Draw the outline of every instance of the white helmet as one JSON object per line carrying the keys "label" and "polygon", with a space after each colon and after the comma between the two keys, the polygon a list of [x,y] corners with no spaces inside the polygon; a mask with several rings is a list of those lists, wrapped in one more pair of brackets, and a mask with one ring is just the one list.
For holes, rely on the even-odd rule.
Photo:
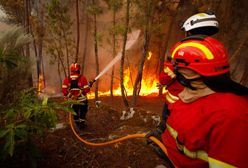
{"label": "white helmet", "polygon": [[189,31],[190,32],[194,35],[195,34],[199,34],[212,35],[218,32],[219,28],[218,25],[219,25],[215,15],[212,13],[198,13],[188,18],[183,24],[181,28],[183,30],[187,32]]}

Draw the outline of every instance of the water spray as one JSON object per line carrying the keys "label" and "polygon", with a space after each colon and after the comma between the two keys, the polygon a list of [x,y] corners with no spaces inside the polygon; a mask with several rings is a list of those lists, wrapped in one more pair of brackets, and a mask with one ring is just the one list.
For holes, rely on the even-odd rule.
{"label": "water spray", "polygon": [[106,73],[109,69],[121,59],[121,53],[119,52],[116,57],[112,60],[111,59],[111,63],[110,61],[109,64],[95,77],[94,81],[98,80],[102,75]]}
{"label": "water spray", "polygon": [[[119,52],[112,61],[108,63],[108,65],[94,78],[95,79],[91,81],[90,85],[92,86],[92,84],[108,71],[110,68],[120,60],[122,55],[121,56],[121,52]],[[140,32],[140,30],[136,30],[131,33],[131,38],[127,41],[125,50],[129,50],[134,44],[138,39]]]}

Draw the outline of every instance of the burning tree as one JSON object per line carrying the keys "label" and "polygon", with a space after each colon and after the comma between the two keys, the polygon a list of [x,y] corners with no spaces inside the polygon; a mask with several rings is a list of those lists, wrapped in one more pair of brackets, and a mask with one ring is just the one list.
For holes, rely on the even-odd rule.
{"label": "burning tree", "polygon": [[144,39],[143,50],[142,55],[140,59],[140,62],[137,74],[134,85],[133,93],[132,106],[135,106],[136,104],[138,94],[139,95],[142,83],[141,84],[143,72],[143,67],[145,62],[145,58],[147,57],[149,45],[150,40],[151,36],[151,32],[152,16],[154,9],[153,1],[149,0],[146,0],[145,3],[140,1],[137,1],[137,4],[139,8],[143,13],[144,17],[140,17],[145,19],[143,20],[144,34]]}

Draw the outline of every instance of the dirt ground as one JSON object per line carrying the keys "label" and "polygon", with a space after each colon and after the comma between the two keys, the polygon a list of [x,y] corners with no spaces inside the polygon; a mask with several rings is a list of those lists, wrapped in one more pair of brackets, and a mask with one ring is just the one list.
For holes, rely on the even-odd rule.
{"label": "dirt ground", "polygon": [[[77,139],[70,128],[68,118],[68,113],[62,112],[58,114],[60,123],[64,123],[64,128],[56,130],[47,134],[44,140],[38,142],[37,144],[42,151],[41,159],[38,163],[38,167],[47,168],[117,168],[160,168],[169,167],[167,162],[157,156],[144,138],[132,139],[101,147],[93,147],[83,143]],[[140,133],[145,133],[155,128],[159,121],[159,117],[163,107],[163,98],[155,97],[141,97],[138,102],[137,106],[132,113],[126,113],[130,115],[123,115],[123,107],[121,97],[115,97],[112,101],[109,97],[99,98],[99,103],[97,108],[94,100],[89,100],[89,110],[87,114],[87,127],[81,131],[76,132],[84,139],[91,142],[104,142],[131,134]],[[15,166],[7,166],[10,167],[18,167],[17,165]],[[130,114],[133,115],[131,118]]]}

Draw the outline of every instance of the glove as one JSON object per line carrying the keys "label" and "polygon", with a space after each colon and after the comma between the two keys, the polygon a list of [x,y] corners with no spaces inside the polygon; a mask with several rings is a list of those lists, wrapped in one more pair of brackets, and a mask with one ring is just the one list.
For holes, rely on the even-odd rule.
{"label": "glove", "polygon": [[146,134],[145,138],[147,138],[147,143],[148,145],[152,143],[154,142],[148,138],[152,136],[153,136],[161,141],[161,136],[163,132],[164,132],[166,128],[165,125],[165,121],[161,121],[157,127],[156,130],[151,131]]}
{"label": "glove", "polygon": [[163,85],[160,83],[156,83],[156,87],[159,89],[163,88],[165,85]]}
{"label": "glove", "polygon": [[90,86],[88,87],[92,87],[93,83],[97,80],[94,79],[94,80],[89,81],[88,85]]}
{"label": "glove", "polygon": [[161,140],[161,136],[163,132],[161,129],[157,128],[156,130],[151,131],[146,134],[145,138],[147,138],[147,143],[148,145],[152,143],[154,142],[148,138],[152,137],[150,136],[152,136],[160,140]]}

